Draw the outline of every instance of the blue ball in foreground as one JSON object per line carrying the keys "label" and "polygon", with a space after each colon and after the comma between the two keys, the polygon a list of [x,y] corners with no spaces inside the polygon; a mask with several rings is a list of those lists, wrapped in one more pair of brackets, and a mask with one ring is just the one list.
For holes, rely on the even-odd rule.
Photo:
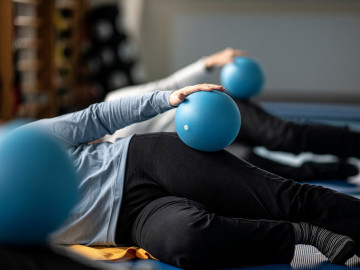
{"label": "blue ball in foreground", "polygon": [[217,151],[223,149],[232,143],[237,136],[239,132],[241,124],[241,117],[240,112],[236,104],[231,97],[224,93],[219,91],[214,91],[210,92],[204,91],[199,91],[188,96],[185,101],[178,106],[175,116],[175,126],[177,133],[182,141],[188,146],[197,150],[209,152]]}
{"label": "blue ball in foreground", "polygon": [[29,123],[34,120],[30,119],[22,118],[19,118],[7,122],[1,125],[0,126],[0,138],[5,136],[6,134],[19,127]]}
{"label": "blue ball in foreground", "polygon": [[220,78],[221,84],[225,87],[226,91],[230,96],[241,99],[247,99],[257,95],[261,92],[264,82],[264,75],[262,69],[258,63],[254,60],[250,58],[244,57],[236,57],[233,62],[226,65],[222,67],[220,74]]}
{"label": "blue ball in foreground", "polygon": [[77,175],[71,159],[60,144],[51,137],[37,129],[25,127],[20,127],[0,137],[0,244],[21,245],[27,245],[42,244],[47,242],[49,234],[59,227],[65,220],[76,202],[78,194],[77,187]]}

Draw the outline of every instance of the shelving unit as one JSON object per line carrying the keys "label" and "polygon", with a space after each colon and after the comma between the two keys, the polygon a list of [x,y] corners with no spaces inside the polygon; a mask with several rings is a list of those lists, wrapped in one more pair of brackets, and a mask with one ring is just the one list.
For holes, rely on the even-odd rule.
{"label": "shelving unit", "polygon": [[0,105],[0,112],[1,116],[0,119],[4,121],[8,120],[12,118],[14,114],[13,107],[14,100],[13,91],[13,71],[11,67],[13,63],[12,46],[12,40],[13,32],[10,26],[12,25],[12,3],[9,1],[2,1],[0,11],[0,31],[2,34],[0,45],[0,98],[1,96]]}
{"label": "shelving unit", "polygon": [[[87,0],[1,0],[0,5],[0,30],[1,34],[0,51],[0,121],[6,121],[18,117],[27,117],[36,119],[57,116],[62,106],[72,106],[77,90],[77,79],[82,66],[80,62],[83,20],[87,9]],[[70,34],[65,39],[61,39],[61,32],[65,28]],[[64,75],[65,68],[72,71],[65,76],[59,76],[59,74]],[[72,16],[60,16],[66,13]],[[61,29],[58,28],[61,23]],[[63,92],[66,87],[67,91]]]}

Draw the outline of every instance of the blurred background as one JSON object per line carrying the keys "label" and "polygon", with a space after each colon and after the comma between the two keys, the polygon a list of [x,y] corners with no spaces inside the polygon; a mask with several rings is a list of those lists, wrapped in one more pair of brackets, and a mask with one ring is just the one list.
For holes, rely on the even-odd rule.
{"label": "blurred background", "polygon": [[[354,0],[178,0],[0,0],[0,121],[6,121],[17,117],[38,118],[51,117],[84,108],[93,103],[101,101],[110,91],[131,85],[162,78],[204,56],[229,47],[241,49],[249,52],[263,67],[266,77],[265,89],[256,99],[263,101],[327,103],[333,104],[360,105],[360,1]],[[211,83],[219,83],[219,74],[214,72]]]}

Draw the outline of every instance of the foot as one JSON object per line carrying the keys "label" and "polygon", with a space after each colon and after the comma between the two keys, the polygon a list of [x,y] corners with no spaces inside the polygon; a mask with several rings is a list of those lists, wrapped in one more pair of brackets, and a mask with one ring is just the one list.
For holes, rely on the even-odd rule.
{"label": "foot", "polygon": [[354,256],[356,251],[356,247],[355,242],[350,238],[345,236],[343,236],[347,238],[346,240],[337,244],[338,246],[331,247],[329,251],[328,250],[328,254],[331,254],[328,258],[329,261],[334,264],[343,265],[345,264],[347,260]]}
{"label": "foot", "polygon": [[308,223],[302,222],[300,223],[293,223],[295,235],[295,240],[296,244],[306,244],[311,245],[317,248],[320,252],[326,256],[331,263],[341,265],[345,264],[348,259],[355,255],[356,251],[356,246],[354,241],[350,237],[342,235],[337,234],[330,231]]}

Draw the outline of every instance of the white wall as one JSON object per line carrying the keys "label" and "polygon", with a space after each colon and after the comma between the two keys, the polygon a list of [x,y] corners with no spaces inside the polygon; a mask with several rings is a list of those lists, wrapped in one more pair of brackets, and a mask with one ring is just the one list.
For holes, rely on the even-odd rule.
{"label": "white wall", "polygon": [[[332,0],[300,1],[280,0],[124,0],[125,12],[128,16],[127,21],[140,47],[140,51],[150,80],[165,76],[204,55],[209,54],[229,46],[249,51],[261,62],[265,71],[267,80],[261,99],[303,101],[347,102],[360,103],[360,1]],[[217,73],[211,82],[219,82]]]}

